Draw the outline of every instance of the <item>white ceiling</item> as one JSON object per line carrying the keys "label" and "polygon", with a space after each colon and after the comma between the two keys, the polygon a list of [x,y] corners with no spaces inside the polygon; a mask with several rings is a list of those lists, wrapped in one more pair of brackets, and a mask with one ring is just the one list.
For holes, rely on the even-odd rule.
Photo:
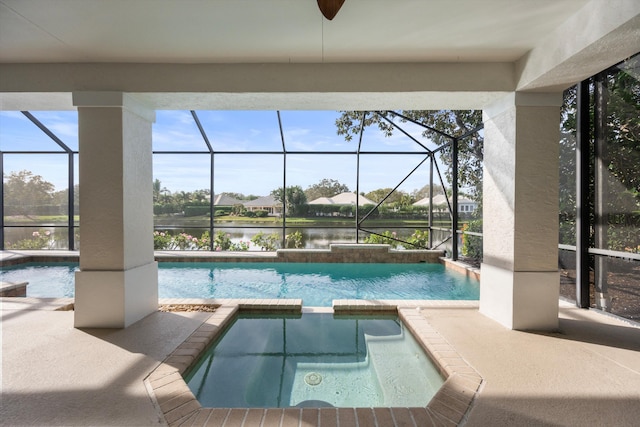
{"label": "white ceiling", "polygon": [[0,0],[0,110],[73,109],[72,92],[113,92],[129,94],[152,109],[386,109],[484,108],[513,91],[556,93],[638,52],[640,35],[640,0],[346,0],[333,22],[323,18],[315,0]]}
{"label": "white ceiling", "polygon": [[328,21],[322,17],[315,0],[4,0],[0,0],[0,63],[72,62],[226,63],[405,62],[512,62],[526,54],[554,29],[586,4],[588,0],[347,0],[334,20]]}

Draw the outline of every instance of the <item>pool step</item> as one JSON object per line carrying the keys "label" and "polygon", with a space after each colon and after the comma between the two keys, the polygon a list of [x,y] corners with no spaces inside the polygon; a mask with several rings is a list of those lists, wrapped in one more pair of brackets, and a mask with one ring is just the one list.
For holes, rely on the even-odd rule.
{"label": "pool step", "polygon": [[370,336],[365,334],[367,349],[367,356],[380,384],[384,398],[384,406],[420,407],[425,406],[442,383],[442,380],[429,359],[411,337],[407,336],[408,332],[402,327],[401,334],[392,336]]}

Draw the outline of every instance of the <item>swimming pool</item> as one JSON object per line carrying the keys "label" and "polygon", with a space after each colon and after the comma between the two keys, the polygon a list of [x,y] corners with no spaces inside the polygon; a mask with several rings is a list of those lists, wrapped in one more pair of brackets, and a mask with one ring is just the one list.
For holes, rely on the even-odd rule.
{"label": "swimming pool", "polygon": [[298,315],[260,315],[243,313],[239,315],[217,342],[201,356],[198,362],[184,378],[202,406],[227,408],[346,407],[419,407],[426,405],[443,383],[442,377],[412,336],[396,316],[335,316],[331,314],[305,313]]}
{"label": "swimming pool", "polygon": [[[333,299],[366,299],[387,300],[391,299],[454,300],[479,300],[479,281],[446,268],[440,264],[421,263],[415,264],[327,263],[229,263],[225,262],[205,263],[184,263],[160,262],[159,267],[159,298],[255,298],[260,299],[283,298],[301,298],[305,306],[331,306]],[[49,264],[29,263],[5,268],[0,273],[0,280],[12,282],[28,282],[27,297],[74,297],[74,274],[78,267],[78,263],[53,263]]]}

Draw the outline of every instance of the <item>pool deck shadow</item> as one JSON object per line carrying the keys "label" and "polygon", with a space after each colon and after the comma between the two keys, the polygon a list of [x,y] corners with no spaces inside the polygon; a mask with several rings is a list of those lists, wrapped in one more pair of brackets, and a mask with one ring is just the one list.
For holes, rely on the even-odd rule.
{"label": "pool deck shadow", "polygon": [[[578,309],[560,301],[560,331],[552,334],[511,331],[480,314],[475,304],[419,301],[418,308],[408,303],[397,310],[414,335],[429,337],[436,354],[440,350],[440,368],[448,370],[451,388],[444,387],[426,408],[349,408],[221,409],[203,408],[178,384],[180,373],[195,359],[195,352],[180,344],[191,341],[195,349],[224,325],[220,320],[231,318],[241,301],[228,301],[215,313],[189,312],[174,313],[156,312],[124,330],[81,330],[73,328],[73,312],[57,310],[68,305],[68,301],[23,298],[1,298],[2,330],[2,404],[0,408],[0,425],[81,425],[290,426],[395,426],[462,425],[475,426],[498,425],[636,425],[640,415],[640,329],[638,325],[593,311]],[[364,310],[375,311],[380,302],[363,302]],[[348,309],[357,302],[337,303]],[[254,309],[271,302],[253,302]]]}

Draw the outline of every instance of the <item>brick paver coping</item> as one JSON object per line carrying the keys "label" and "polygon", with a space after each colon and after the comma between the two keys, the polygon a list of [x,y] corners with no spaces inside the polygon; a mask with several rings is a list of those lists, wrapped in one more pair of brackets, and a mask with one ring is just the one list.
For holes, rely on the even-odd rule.
{"label": "brick paver coping", "polygon": [[458,301],[454,302],[430,301],[403,302],[399,305],[392,301],[334,301],[334,311],[343,313],[384,312],[396,312],[439,369],[446,381],[426,407],[408,408],[235,408],[203,408],[193,394],[184,380],[182,375],[194,364],[205,349],[225,328],[239,310],[248,309],[302,311],[302,300],[232,300],[222,305],[144,380],[152,398],[170,426],[243,426],[247,427],[328,426],[350,427],[377,426],[456,426],[464,421],[484,380],[428,322],[421,312],[432,306],[456,305],[469,306],[478,302]]}
{"label": "brick paver coping", "polygon": [[6,282],[0,281],[0,297],[26,297],[26,289],[29,282],[22,282],[18,283]]}

